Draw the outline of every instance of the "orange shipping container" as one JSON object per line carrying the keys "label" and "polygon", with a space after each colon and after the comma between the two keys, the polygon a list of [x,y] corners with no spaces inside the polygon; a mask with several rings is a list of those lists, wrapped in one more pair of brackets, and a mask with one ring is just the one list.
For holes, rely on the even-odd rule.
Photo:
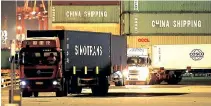
{"label": "orange shipping container", "polygon": [[93,23],[95,24],[89,23],[53,23],[52,25],[52,29],[55,30],[71,30],[84,31],[97,32],[112,33],[114,35],[120,35],[120,24],[106,23]]}
{"label": "orange shipping container", "polygon": [[155,36],[128,36],[127,39],[127,43],[128,47],[132,48],[136,48],[147,47],[147,48],[153,45],[168,45],[185,44],[211,44],[211,36],[209,35],[200,35],[202,36],[198,35],[194,36],[193,35],[189,36],[178,36],[172,35],[170,36],[157,35]]}

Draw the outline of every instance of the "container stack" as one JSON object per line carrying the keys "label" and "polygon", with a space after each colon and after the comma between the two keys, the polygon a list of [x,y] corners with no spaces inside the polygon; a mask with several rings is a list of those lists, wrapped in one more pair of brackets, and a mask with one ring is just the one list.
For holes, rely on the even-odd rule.
{"label": "container stack", "polygon": [[102,32],[111,33],[114,35],[120,35],[120,20],[119,15],[120,17],[120,1],[53,1],[52,6],[52,29],[56,29],[59,30],[63,29],[68,30],[89,31],[96,32]]}
{"label": "container stack", "polygon": [[131,0],[129,1],[123,1],[121,4],[121,34],[129,36],[127,37],[128,43],[128,47],[134,48],[147,47],[151,47],[151,45],[157,45],[162,44],[166,45],[173,44],[211,44],[211,29],[210,31],[211,23],[211,1],[157,1],[135,0]]}

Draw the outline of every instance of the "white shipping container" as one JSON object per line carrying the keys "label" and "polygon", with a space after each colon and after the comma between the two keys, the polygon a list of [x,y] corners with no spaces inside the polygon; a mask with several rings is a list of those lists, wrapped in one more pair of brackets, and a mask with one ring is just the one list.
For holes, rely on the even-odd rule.
{"label": "white shipping container", "polygon": [[211,69],[211,44],[195,44],[191,45],[187,44],[188,45],[153,45],[152,50],[152,67],[156,68],[163,67],[166,69],[173,69],[171,70],[187,69],[187,66],[190,66],[192,70],[193,69]]}

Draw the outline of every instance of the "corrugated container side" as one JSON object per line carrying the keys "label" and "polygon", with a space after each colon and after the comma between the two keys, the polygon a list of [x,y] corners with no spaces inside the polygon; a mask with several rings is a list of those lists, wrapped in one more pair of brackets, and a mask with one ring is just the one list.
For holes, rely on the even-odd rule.
{"label": "corrugated container side", "polygon": [[52,9],[52,23],[119,23],[120,19],[119,20],[120,10],[120,6],[116,5],[118,6],[113,5],[107,6],[109,5],[103,6],[105,5],[101,5],[97,6],[53,6]]}
{"label": "corrugated container side", "polygon": [[10,54],[10,50],[8,49],[1,49],[1,69],[10,69],[10,64],[9,60]]}
{"label": "corrugated container side", "polygon": [[54,1],[53,0],[52,5],[120,5],[120,1],[118,0],[113,0],[111,1]]}
{"label": "corrugated container side", "polygon": [[106,23],[53,23],[52,25],[52,29],[55,30],[63,30],[63,29],[67,30],[71,30],[86,31],[97,32],[112,33],[114,35],[120,35],[120,24]]}
{"label": "corrugated container side", "polygon": [[181,34],[187,34],[192,35],[197,34],[195,35],[204,34],[211,34],[211,29],[210,31],[211,25],[211,14],[203,13],[160,13],[154,14],[156,13],[132,13],[134,14],[130,14],[125,20],[129,20],[130,21],[129,24],[125,23],[125,30],[129,25],[129,29],[127,31],[129,30],[131,32],[128,34],[150,34],[148,35],[157,34]]}
{"label": "corrugated container side", "polygon": [[178,36],[170,35],[166,36],[160,35],[156,35],[158,36],[127,36],[127,44],[129,48],[135,48],[146,47],[148,48],[153,45],[172,45],[177,44],[175,45],[180,44],[211,44],[211,36],[209,35],[201,35],[203,36],[198,35],[190,36],[192,35],[188,36]]}
{"label": "corrugated container side", "polygon": [[[157,45],[153,46],[152,59],[152,66],[156,68],[163,67],[167,70],[169,69],[173,70],[175,69],[179,70],[180,69],[184,70],[188,68],[186,67],[190,65],[191,69],[210,69],[211,67],[211,63],[210,65],[211,59],[211,44],[200,44],[202,45],[197,44],[193,45],[193,44],[191,45]],[[191,70],[194,71],[196,70]]]}
{"label": "corrugated container side", "polygon": [[126,37],[124,36],[112,36],[111,43],[111,57],[112,65],[119,65],[117,66],[121,65],[125,66],[127,63],[126,64],[127,59],[127,55],[126,50],[127,52],[127,44]]}
{"label": "corrugated container side", "polygon": [[68,57],[66,58],[70,60],[68,63],[66,60],[66,68],[67,70],[71,70],[73,66],[76,66],[79,70],[84,68],[84,66],[87,66],[88,69],[95,69],[96,66],[98,66],[103,69],[110,67],[110,63],[111,61],[109,57],[110,55],[110,45],[111,45],[110,41],[111,37],[110,34],[106,33],[102,33],[86,32],[71,31],[67,31],[66,40],[67,45],[69,45],[70,46],[66,46],[66,51],[70,52],[69,53],[69,55],[65,55]]}
{"label": "corrugated container side", "polygon": [[[125,35],[123,34],[129,34],[130,32],[130,25],[129,27],[130,21],[129,14],[123,14],[125,15],[121,15],[121,34]],[[126,2],[126,1],[125,0],[125,2]]]}
{"label": "corrugated container side", "polygon": [[125,12],[210,12],[211,10],[211,1],[149,1],[135,0],[132,0],[128,1],[124,1],[122,4],[122,11]]}

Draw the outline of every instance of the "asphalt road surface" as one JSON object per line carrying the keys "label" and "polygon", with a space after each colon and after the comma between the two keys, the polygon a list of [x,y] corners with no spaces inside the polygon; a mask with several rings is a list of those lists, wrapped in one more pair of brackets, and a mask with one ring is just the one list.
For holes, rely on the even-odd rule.
{"label": "asphalt road surface", "polygon": [[[207,84],[211,81],[207,81],[205,85],[203,82],[196,83],[197,81],[196,82],[187,84],[173,85],[156,85],[150,86],[140,85],[136,86],[132,85],[123,87],[111,87],[107,96],[103,97],[95,97],[91,95],[91,90],[89,89],[83,89],[83,94],[77,95],[68,95],[68,97],[55,97],[55,93],[40,93],[39,97],[35,98],[33,97],[27,98],[23,98],[22,101],[22,106],[29,106],[33,104],[33,106],[100,106],[135,106],[157,106],[161,105],[172,106],[177,106],[181,105],[186,106],[211,106],[211,84]],[[1,93],[2,95],[2,106],[4,106],[4,104],[8,103],[8,88],[3,88]]]}

